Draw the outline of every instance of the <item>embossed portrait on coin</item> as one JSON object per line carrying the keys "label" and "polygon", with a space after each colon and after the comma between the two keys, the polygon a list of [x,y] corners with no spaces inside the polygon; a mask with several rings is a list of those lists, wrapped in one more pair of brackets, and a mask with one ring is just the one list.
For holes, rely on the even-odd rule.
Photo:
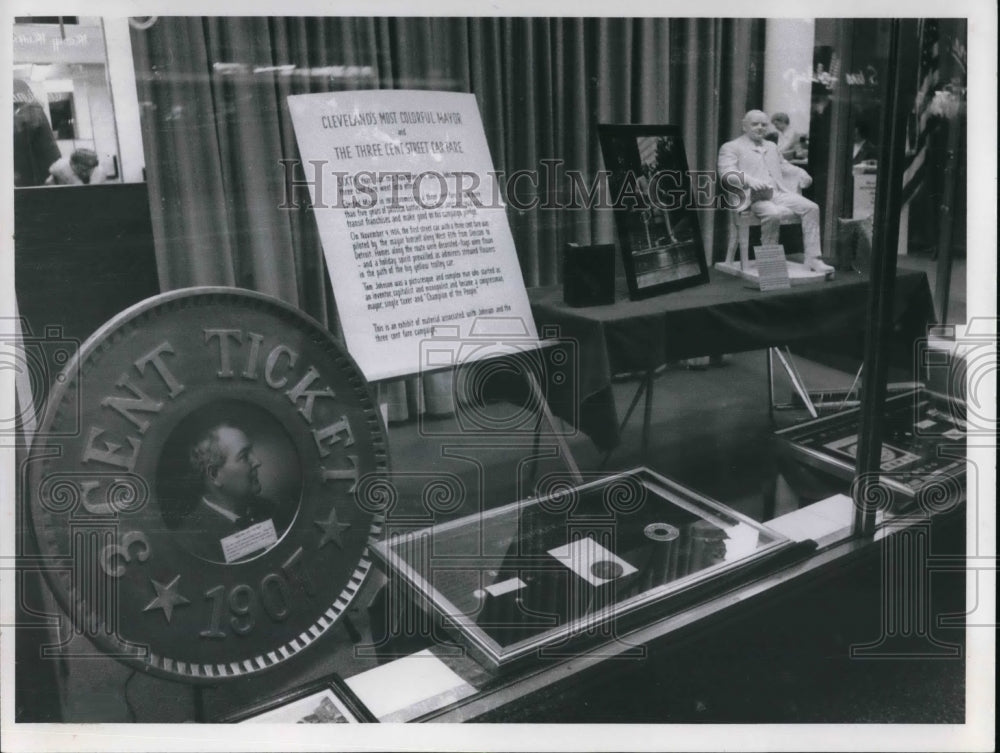
{"label": "embossed portrait on coin", "polygon": [[267,551],[280,539],[295,517],[301,492],[301,470],[298,456],[290,438],[278,421],[260,407],[242,401],[227,400],[215,402],[179,423],[166,444],[158,473],[158,489],[164,523],[175,531],[182,546],[198,557],[214,562],[237,562]]}

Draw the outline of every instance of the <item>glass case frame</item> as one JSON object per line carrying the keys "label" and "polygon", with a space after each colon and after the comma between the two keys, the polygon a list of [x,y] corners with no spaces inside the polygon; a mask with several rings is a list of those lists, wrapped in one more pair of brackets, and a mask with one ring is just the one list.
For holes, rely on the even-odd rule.
{"label": "glass case frame", "polygon": [[[445,627],[488,669],[499,670],[535,657],[566,657],[588,642],[606,640],[630,628],[761,575],[760,570],[787,560],[779,555],[814,549],[815,542],[795,542],[758,522],[642,466],[604,478],[429,527],[387,537],[373,546],[373,554],[416,604],[442,619]],[[612,530],[617,527],[644,531],[639,545],[616,546],[612,536],[594,540],[593,530]],[[530,600],[533,585],[542,605],[563,604],[566,613],[539,618]],[[638,515],[650,501],[670,506],[653,510],[657,520],[624,523],[625,516]],[[695,520],[701,534],[662,521],[665,511]],[[568,543],[556,547],[538,531],[558,529],[567,534]],[[478,572],[480,588],[455,590],[455,574],[465,570],[466,588]],[[532,514],[549,519],[546,527],[523,521]],[[498,537],[497,532],[514,525],[516,539]],[[593,506],[599,495],[609,510],[603,517]],[[461,551],[460,536],[480,550]],[[498,540],[504,542],[494,551],[483,551]],[[673,555],[663,554],[676,541]],[[484,585],[483,577],[497,580]],[[730,551],[724,542],[735,542]]]}

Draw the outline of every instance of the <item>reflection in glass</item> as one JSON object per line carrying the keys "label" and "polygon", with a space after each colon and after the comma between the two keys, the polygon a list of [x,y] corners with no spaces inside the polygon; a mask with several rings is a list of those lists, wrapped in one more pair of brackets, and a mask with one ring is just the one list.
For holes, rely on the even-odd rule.
{"label": "reflection in glass", "polygon": [[119,145],[103,29],[98,18],[89,18],[80,23],[64,18],[62,23],[44,23],[38,20],[14,24],[15,158],[15,186],[24,187],[47,184],[74,185],[101,183],[118,178]]}
{"label": "reflection in glass", "polygon": [[56,92],[49,94],[48,100],[49,104],[49,110],[52,122],[52,128],[58,140],[72,140],[76,138],[73,92]]}

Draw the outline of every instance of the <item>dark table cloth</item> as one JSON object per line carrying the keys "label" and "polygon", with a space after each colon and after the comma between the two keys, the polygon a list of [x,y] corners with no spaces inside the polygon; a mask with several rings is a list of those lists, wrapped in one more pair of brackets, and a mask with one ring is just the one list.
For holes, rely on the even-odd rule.
{"label": "dark table cloth", "polygon": [[[614,448],[620,441],[617,415],[611,391],[612,375],[650,370],[668,362],[695,357],[765,349],[769,347],[799,344],[852,350],[860,359],[866,323],[869,283],[867,275],[841,272],[834,281],[763,293],[734,277],[713,273],[711,283],[640,301],[628,301],[623,280],[619,280],[617,301],[610,305],[572,309],[563,302],[561,286],[530,289],[529,296],[539,336],[568,340],[575,352],[575,374],[561,385],[547,384],[549,402],[555,414],[575,424],[602,449]],[[933,301],[925,273],[901,269],[897,272],[894,300],[896,341],[909,353],[914,340],[925,335],[927,324],[934,321]]]}

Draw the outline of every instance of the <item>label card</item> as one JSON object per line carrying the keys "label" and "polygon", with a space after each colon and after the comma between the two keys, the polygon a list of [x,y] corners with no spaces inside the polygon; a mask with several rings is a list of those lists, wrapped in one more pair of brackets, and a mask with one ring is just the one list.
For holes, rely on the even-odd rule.
{"label": "label card", "polygon": [[756,246],[754,250],[756,261],[756,266],[759,276],[759,285],[762,292],[790,288],[791,286],[784,250],[781,244]]}
{"label": "label card", "polygon": [[494,597],[498,597],[511,592],[525,588],[526,584],[519,578],[510,578],[487,586],[484,590]]}
{"label": "label card", "polygon": [[576,540],[569,544],[549,550],[548,553],[585,580],[595,586],[600,586],[615,579],[637,572],[637,568],[599,544],[590,536]]}
{"label": "label card", "polygon": [[243,530],[221,539],[220,541],[226,563],[232,562],[253,553],[271,547],[277,540],[276,531],[272,520],[268,519],[250,526]]}
{"label": "label card", "polygon": [[288,96],[288,103],[304,171],[348,349],[369,381],[412,375],[429,368],[424,357],[443,336],[452,364],[496,355],[491,348],[461,348],[478,318],[499,317],[518,322],[512,338],[537,346],[537,335],[514,244],[474,94],[448,92],[382,90],[335,92]]}

